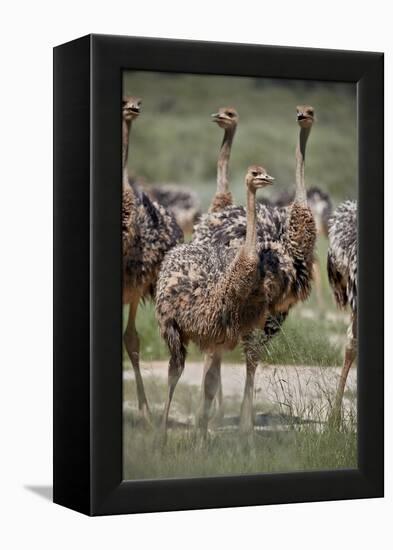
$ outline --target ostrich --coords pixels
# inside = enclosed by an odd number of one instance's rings
[[[201,216],[200,205],[196,194],[188,189],[179,189],[179,186],[167,184],[147,184],[143,181],[133,179],[129,182],[135,187],[142,188],[145,193],[154,201],[162,205],[169,211],[173,213],[178,224],[185,233],[192,233],[195,224]],[[237,111],[232,107],[223,107],[212,115],[212,120],[224,129],[224,136],[219,155],[217,165],[217,189],[216,194],[211,203],[210,211],[218,211],[232,204],[232,197],[228,187],[228,167],[232,143],[239,117]]]
[[[139,116],[141,107],[141,99],[133,96],[124,96],[122,102],[122,169],[123,173],[122,182],[122,237],[123,251],[126,250],[128,242],[132,242],[134,235],[135,222],[137,207],[135,193],[129,184],[128,169],[129,137],[132,123]]]
[[[177,223],[182,230],[184,234],[191,234],[195,224],[201,216],[201,207],[196,193],[191,190],[179,185],[169,184],[147,184],[143,183],[142,188],[147,195],[154,201],[163,206],[174,215]]]
[[[221,107],[217,112],[211,115],[212,119],[220,128],[224,129],[224,135],[217,162],[217,186],[215,194],[210,205],[209,212],[219,212],[232,205],[233,201],[232,195],[229,189],[228,173],[230,156],[233,140],[237,127],[239,116],[236,110],[232,107]],[[220,370],[220,358],[215,354],[208,353],[205,357],[202,387],[207,383],[206,376],[212,363]],[[217,414],[216,419],[219,424],[223,416],[223,394],[221,376],[218,376],[217,403]],[[202,401],[202,411],[204,407],[204,403]]]
[[[182,234],[173,217],[161,206],[152,202],[143,192],[138,194],[129,183],[127,162],[128,162],[129,139],[131,124],[139,115],[141,106],[141,99],[133,97],[124,97],[123,102],[123,153],[122,157],[123,165],[122,237],[123,251],[123,303],[129,305],[128,321],[124,334],[124,343],[134,369],[138,402],[138,408],[142,416],[146,421],[150,422],[150,414],[139,365],[139,339],[135,324],[136,314],[140,300],[149,297],[153,297],[158,273],[161,263],[168,250],[182,240]]]
[[[329,244],[327,266],[329,282],[334,293],[335,301],[339,307],[344,308],[349,305],[351,312],[351,318],[347,333],[347,338],[344,361],[334,404],[332,418],[333,424],[339,425],[341,418],[341,408],[347,377],[352,364],[356,357],[357,349],[357,203],[353,201],[345,201],[336,210],[329,223]]]
[[[316,232],[315,223],[307,201],[304,173],[306,144],[314,121],[314,109],[308,105],[297,106],[297,119],[300,129],[296,155],[296,184],[294,201],[290,206],[283,208],[273,208],[260,203],[257,204],[257,241],[263,243],[268,239],[273,242],[283,244],[287,261],[287,285],[281,289],[281,299],[272,307],[263,331],[252,331],[242,342],[246,360],[246,382],[240,418],[240,430],[245,431],[253,430],[252,395],[256,368],[260,351],[267,341],[277,333],[293,305],[308,298],[311,290]],[[225,246],[231,249],[238,249],[244,241],[246,230],[246,217],[244,208],[231,206],[219,212],[210,213],[204,216],[194,230],[194,243],[210,243],[217,246]],[[221,351],[217,350],[213,353],[208,354],[205,359],[205,379],[218,379],[217,388],[221,385],[220,367],[221,363]],[[208,390],[206,382],[203,389],[204,394]],[[293,269],[295,273],[294,279],[292,273]]]
[[[332,202],[329,195],[318,187],[314,186],[307,190],[307,200],[315,221],[318,236],[328,237],[328,223],[332,213]],[[277,207],[282,208],[287,206],[294,200],[294,193],[285,191],[273,199],[261,198],[260,202],[270,207]],[[320,264],[316,256],[314,266],[314,277],[317,300],[320,308],[322,310],[324,303],[322,291]]]
[[[232,107],[222,107],[215,113],[211,115],[213,122],[217,123],[220,128],[224,129],[224,136],[220,150],[217,165],[217,189],[209,210],[211,212],[218,212],[233,204],[232,194],[229,190],[228,177],[228,168],[231,149],[239,118],[237,111]]]
[[[328,226],[329,220],[332,215],[333,208],[331,199],[328,193],[316,186],[312,186],[307,191],[307,202],[313,214],[316,225],[317,235],[320,236],[328,237]],[[284,191],[273,199],[269,199],[262,197],[258,201],[270,207],[277,207],[282,208],[288,206],[294,199],[294,193],[292,192]]]
[[[275,278],[271,276],[271,262],[269,245],[263,251],[257,244],[256,221],[256,190],[272,183],[273,179],[262,166],[254,165],[248,168],[245,178],[247,192],[246,223],[246,235],[244,244],[237,250],[218,245],[193,243],[178,246],[171,250],[164,259],[157,283],[156,312],[161,333],[170,351],[168,374],[168,392],[162,422],[162,434],[165,442],[170,405],[175,388],[184,368],[187,344],[192,341],[214,358],[217,350],[233,349],[241,338],[257,326],[264,326],[267,313],[268,296],[274,292],[276,285]],[[204,437],[206,435],[208,411],[216,392],[216,376],[206,376],[205,412],[201,426]]]

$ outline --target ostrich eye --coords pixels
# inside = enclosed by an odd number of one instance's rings
[[[234,114],[235,113],[229,112],[225,113],[231,118],[233,118]]]
[[[256,171],[252,171],[252,176],[254,177],[258,176],[258,172]]]
[[[314,112],[314,111],[310,109],[306,112],[310,115],[313,116]]]

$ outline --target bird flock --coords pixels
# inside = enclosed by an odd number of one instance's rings
[[[327,267],[329,280],[337,306],[350,309],[351,321],[348,329],[345,357],[331,418],[336,425],[340,426],[342,402],[348,372],[356,356],[357,276],[357,202],[345,201],[332,215],[332,205],[328,194],[317,188],[306,189],[305,178],[306,147],[315,119],[313,106],[301,105],[296,108],[296,118],[299,130],[295,161],[295,185],[292,194],[283,195],[275,204],[263,197],[263,190],[274,184],[274,177],[259,163],[245,168],[244,183],[245,205],[235,205],[230,189],[229,162],[240,114],[232,107],[222,107],[211,118],[224,132],[217,162],[217,186],[207,213],[201,214],[195,194],[172,187],[149,186],[131,177],[128,171],[128,157],[132,124],[141,116],[142,99],[127,95],[122,101],[123,147],[123,181],[122,228],[123,264],[123,303],[129,305],[128,319],[124,333],[124,343],[134,370],[139,412],[146,426],[154,426],[148,402],[140,369],[139,340],[135,322],[139,302],[148,299],[154,300],[159,331],[169,350],[168,389],[159,431],[162,441],[166,441],[170,408],[175,389],[185,367],[188,344],[193,341],[204,354],[201,405],[195,423],[203,440],[207,436],[213,402],[217,399],[219,416],[223,414],[221,374],[222,353],[241,345],[244,352],[246,376],[239,429],[245,433],[253,432],[253,401],[255,372],[264,346],[280,329],[293,306],[309,298],[314,279],[318,284],[320,268],[315,256],[316,234],[325,234],[329,240]],[[183,231],[192,234],[190,242],[183,243]]]

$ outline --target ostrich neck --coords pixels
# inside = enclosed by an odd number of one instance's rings
[[[129,144],[129,139],[131,128],[131,121],[127,121],[123,120],[122,123],[122,159],[123,169],[127,164],[128,160]]]
[[[129,142],[131,127],[131,121],[127,121],[123,120],[122,125],[122,159],[123,181],[123,187],[129,187],[128,161],[129,149]]]
[[[127,121],[123,120],[122,125],[122,172],[123,208],[122,206],[123,225],[127,225],[129,232],[132,228],[136,213],[136,199],[134,190],[129,181],[128,164],[129,142],[131,127],[131,121]]]
[[[244,306],[245,301],[253,290],[258,272],[258,256],[256,252],[256,202],[255,191],[247,190],[247,215],[246,238],[245,244],[240,248],[223,277],[218,283],[217,291],[215,295],[217,299],[215,303],[220,303],[224,304],[223,308],[224,317],[227,315],[237,319]]]
[[[247,189],[247,205],[246,214],[247,218],[246,229],[246,237],[244,249],[245,253],[249,256],[256,256],[256,194],[255,190]]]
[[[299,141],[296,152],[296,191],[294,201],[290,207],[289,216],[289,222],[286,237],[286,248],[288,253],[295,258],[311,257],[315,244],[315,238],[316,232],[314,219],[308,206],[304,175],[305,157],[306,144],[310,133],[311,128],[300,128]]]
[[[310,133],[311,128],[301,128],[299,135],[299,140],[296,151],[296,185],[295,202],[304,206],[308,205],[307,204],[307,195],[306,191],[304,174],[305,162],[305,154],[307,141]]]
[[[228,193],[229,189],[228,178],[228,169],[229,161],[233,139],[236,129],[236,127],[225,129],[224,136],[219,155],[217,165],[217,192],[222,193]]]

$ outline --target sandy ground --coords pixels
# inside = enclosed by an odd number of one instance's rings
[[[255,385],[255,402],[258,409],[264,408],[270,404],[276,406],[281,403],[282,410],[294,415],[310,419],[323,418],[330,409],[328,404],[333,400],[341,369],[337,367],[290,366],[259,366],[257,371]],[[241,398],[243,392],[245,377],[245,364],[224,364],[222,368],[222,376],[224,396]],[[357,370],[354,366],[349,373],[343,405],[346,412],[356,411],[356,400]],[[201,386],[203,364],[198,362],[188,362],[179,383]],[[150,363],[143,362],[142,367],[143,377],[155,376],[167,380],[167,361],[154,361]],[[124,372],[124,379],[133,379],[133,369]]]

